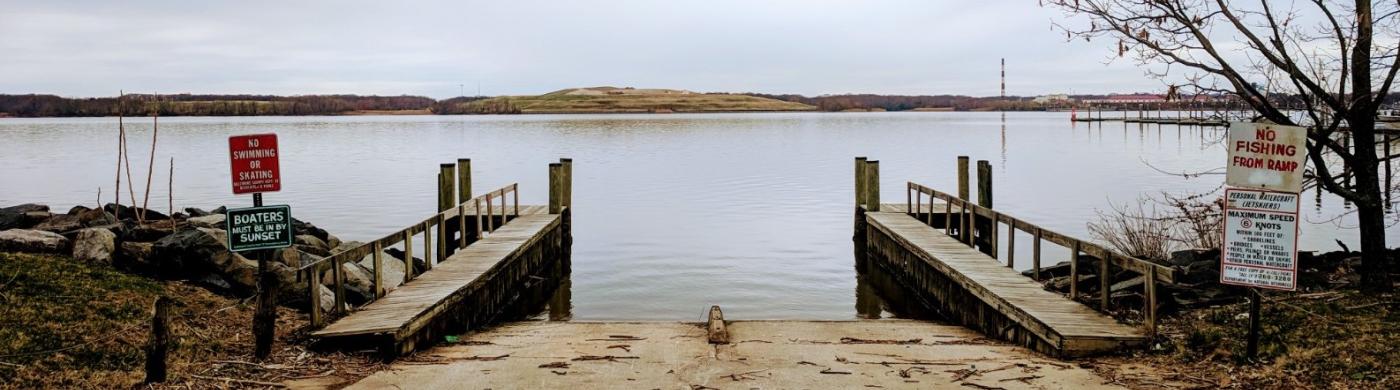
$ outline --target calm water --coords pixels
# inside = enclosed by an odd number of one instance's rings
[[[1052,229],[1087,238],[1085,223],[1112,204],[1134,204],[1142,194],[1213,190],[1224,180],[1220,175],[1188,180],[1156,171],[1198,171],[1222,166],[1226,155],[1217,143],[1221,130],[1115,123],[1072,126],[1064,113],[779,113],[775,114],[177,118],[162,119],[151,204],[155,210],[166,210],[168,160],[175,158],[175,208],[251,204],[250,198],[230,195],[227,135],[277,131],[281,148],[283,191],[266,195],[267,202],[292,204],[294,214],[348,240],[368,240],[420,220],[435,210],[437,165],[463,156],[474,159],[474,187],[478,192],[520,182],[523,204],[545,204],[548,163],[565,156],[574,158],[575,241],[571,293],[574,319],[696,320],[710,304],[721,304],[729,317],[740,319],[847,319],[857,317],[857,279],[852,257],[853,156],[880,159],[884,201],[903,202],[906,179],[949,191],[955,190],[955,155],[988,160],[994,165],[996,208]],[[104,203],[111,201],[115,157],[116,119],[0,119],[0,205],[39,201],[62,211],[75,204],[95,205],[100,186]],[[1352,220],[1331,221],[1344,207],[1339,200],[1324,197],[1320,209],[1306,210],[1300,249],[1335,250],[1334,237],[1356,247]],[[144,184],[151,120],[128,121],[136,182]]]

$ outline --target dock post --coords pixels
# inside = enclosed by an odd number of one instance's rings
[[[312,267],[309,272],[309,281],[308,285],[309,299],[309,319],[312,327],[318,327],[321,325],[322,315],[320,307],[321,297],[320,291],[321,285],[321,276],[318,267]]]
[[[343,267],[338,257],[333,256],[330,262],[333,269],[332,275],[333,277],[333,282],[335,286],[334,291],[334,301],[335,307],[332,311],[339,313],[344,312],[346,299],[344,282],[346,278]]]
[[[472,198],[471,165],[471,159],[467,158],[458,158],[457,163],[458,197],[458,203],[464,203]]]
[[[406,284],[413,279],[414,267],[412,243],[412,228],[403,231],[404,255],[405,269],[403,282]]]
[[[423,251],[425,266],[425,272],[429,270],[433,267],[433,260],[432,255],[433,251],[432,238],[432,225],[428,222],[424,222],[422,225],[422,229],[424,236],[424,242]]]
[[[572,158],[560,158],[561,170],[562,178],[561,182],[562,190],[562,207],[568,208],[572,207]]]
[[[1041,253],[1042,231],[1040,227],[1035,227],[1033,238],[1032,259],[1032,274],[1033,280],[1040,281],[1041,277],[1040,273],[1041,269]]]
[[[867,160],[867,157],[855,157],[855,204],[858,209],[861,206],[865,205],[865,168]]]
[[[1070,282],[1070,300],[1077,300],[1078,294],[1078,260],[1081,249],[1081,241],[1075,240],[1072,245],[1070,263],[1070,274],[1069,278]]]
[[[1016,226],[1017,226],[1015,218],[1009,220],[1008,225],[1008,251],[1007,268],[1015,268],[1015,238],[1017,231]]]
[[[970,198],[969,179],[969,156],[957,156],[958,197],[964,200],[968,200]]]
[[[372,259],[374,270],[373,278],[374,290],[373,292],[375,299],[382,298],[385,292],[383,277],[383,250],[381,241],[375,240],[373,247]],[[318,296],[320,294],[312,293]]]
[[[866,166],[866,202],[868,211],[880,211],[879,161],[877,160],[868,160]]]
[[[550,214],[561,214],[563,203],[563,194],[562,183],[563,179],[562,164],[558,163],[551,163],[549,166],[549,185],[548,206]]]
[[[1155,337],[1157,332],[1157,299],[1156,284],[1157,272],[1156,267],[1149,267],[1145,276],[1144,293],[1146,300],[1144,310],[1144,314],[1148,328],[1148,332],[1149,336]]]
[[[978,224],[975,228],[980,237],[977,238],[980,251],[993,257],[997,258],[996,244],[997,238],[995,212],[992,217],[983,219],[973,215],[974,221]],[[987,160],[977,160],[978,182],[978,205],[989,210],[993,210],[992,170],[990,164]]]
[[[437,211],[440,213],[452,208],[455,188],[454,179],[457,176],[455,172],[455,164],[450,163],[440,164],[438,187],[439,194],[438,197],[438,206]]]
[[[1109,276],[1110,268],[1109,264],[1114,254],[1110,251],[1105,251],[1105,256],[1100,259],[1099,265],[1100,299],[1100,310],[1106,312],[1108,311],[1110,303],[1110,291],[1111,287],[1110,282],[1111,277]]]

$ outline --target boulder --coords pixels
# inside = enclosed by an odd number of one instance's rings
[[[320,298],[320,310],[324,313],[330,313],[335,306],[334,295],[333,291],[329,288],[325,286],[319,286]]]
[[[188,218],[185,222],[197,227],[222,229],[226,227],[226,214],[207,214],[207,215]]]
[[[80,229],[84,227],[80,220],[77,216],[64,214],[57,214],[38,224],[31,228],[35,230],[42,230],[61,234]]]
[[[326,231],[310,223],[293,218],[294,235],[300,236],[301,235],[311,235],[323,241],[329,240],[329,233]]]
[[[25,214],[35,212],[48,212],[49,206],[33,204],[22,204],[15,206],[0,208],[0,230],[17,229],[22,229],[31,227],[38,223],[32,220],[32,217]]]
[[[329,250],[334,247],[327,244],[327,242],[315,236],[307,234],[295,236],[295,243],[299,246],[307,246],[315,248],[325,252],[329,255]]]
[[[93,209],[81,212],[77,215],[79,222],[85,226],[90,227],[102,225],[108,225],[116,223],[117,219],[112,214],[100,209]]]
[[[142,270],[154,269],[151,260],[154,243],[145,242],[123,241],[120,245],[120,251],[118,257],[116,258],[117,264],[127,269]]]
[[[231,263],[232,258],[226,247],[226,235],[223,230],[203,228],[184,229],[161,238],[154,244],[151,257],[157,275],[169,278],[184,278],[197,279],[205,274],[220,272]]]
[[[404,263],[397,259],[387,255],[381,256],[382,265],[384,268],[382,275],[386,290],[390,290],[402,284],[404,277]],[[373,258],[369,257],[359,262],[359,265],[369,272],[372,277],[373,273]]]
[[[328,236],[325,240],[328,248],[332,253],[336,252],[335,249],[343,245],[344,243],[343,241],[334,235],[328,234]]]
[[[211,213],[198,208],[185,208],[184,210],[187,215],[192,218],[197,217],[201,217],[211,215]]]
[[[69,248],[69,240],[61,235],[51,232],[39,230],[19,229],[12,229],[0,231],[0,251],[39,253],[63,253]]]
[[[168,221],[160,224],[137,224],[126,219],[124,223],[127,227],[123,239],[126,240],[147,242],[160,240],[173,234],[174,230],[169,227]]]
[[[1219,249],[1190,249],[1173,252],[1168,262],[1169,265],[1178,266],[1185,266],[1203,260],[1218,260],[1219,253]]]
[[[353,304],[361,304],[367,302],[372,295],[373,291],[373,275],[371,271],[357,263],[351,262],[341,263],[341,268],[345,279],[344,283],[347,296],[347,301]],[[330,269],[326,269],[323,274],[321,280],[324,285],[334,286],[334,276]]]
[[[123,219],[136,219],[136,213],[141,211],[145,212],[144,216],[146,220],[151,221],[168,219],[168,216],[157,211],[109,203],[102,208],[107,212],[112,213]]]
[[[116,245],[116,235],[109,230],[93,228],[79,230],[73,243],[73,250],[72,255],[75,260],[91,263],[112,264]]]
[[[427,269],[423,259],[418,257],[413,257],[412,259],[415,275],[419,275]],[[386,248],[384,253],[395,259],[403,260],[405,253],[404,251],[396,248]]]
[[[77,216],[85,212],[92,210],[92,209],[85,206],[80,205],[76,205],[71,208],[66,214],[72,216]]]
[[[342,242],[334,246],[330,251],[333,255],[334,254],[342,252],[357,248],[365,244],[365,243],[357,241],[349,241],[345,242]]]
[[[233,261],[226,265],[223,271],[224,278],[231,284],[235,293],[241,296],[251,296],[256,293],[257,289],[258,265],[257,261],[247,259],[239,255],[235,254],[229,258]]]

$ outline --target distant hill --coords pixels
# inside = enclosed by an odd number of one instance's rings
[[[463,99],[453,102],[435,105],[434,112],[439,114],[554,113],[657,113],[680,112],[748,112],[771,111],[816,111],[816,106],[756,96],[735,94],[703,93],[671,89],[644,89],[603,86],[599,87],[565,89],[535,96],[505,96],[483,99]]]

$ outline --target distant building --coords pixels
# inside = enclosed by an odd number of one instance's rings
[[[1155,103],[1163,103],[1168,101],[1164,95],[1146,94],[1131,94],[1129,95],[1111,95],[1101,99],[1085,99],[1084,102],[1090,104],[1132,104]]]
[[[1066,94],[1053,94],[1049,95],[1044,95],[1036,97],[1031,102],[1039,104],[1044,104],[1058,102],[1066,102],[1070,100],[1069,96]]]

